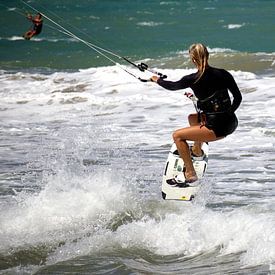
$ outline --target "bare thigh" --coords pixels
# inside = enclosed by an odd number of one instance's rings
[[[199,122],[199,118],[197,113],[192,113],[194,114],[189,114],[188,119],[190,126],[198,125],[200,124]]]
[[[173,136],[174,140],[179,139],[183,141],[188,140],[193,141],[204,142],[208,142],[215,141],[222,138],[217,138],[214,132],[206,127],[201,125],[196,125],[192,126],[176,130],[173,134]]]

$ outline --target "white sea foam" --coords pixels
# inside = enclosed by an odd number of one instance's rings
[[[176,1],[162,1],[161,0],[160,5],[180,5],[180,2]]]
[[[241,24],[229,24],[223,27],[230,29],[238,29],[246,25],[245,24],[245,23]]]
[[[122,182],[115,182],[110,175],[102,173],[92,175],[85,177],[74,176],[65,171],[61,171],[58,175],[52,176],[47,179],[48,183],[37,195],[32,195],[23,192],[14,198],[18,203],[18,207],[9,210],[4,213],[1,218],[1,242],[0,251],[4,251],[11,247],[29,246],[45,242],[53,244],[65,238],[66,239],[71,237],[76,238],[91,232],[101,227],[101,224],[106,225],[111,218],[124,210],[124,206],[127,195]]]
[[[2,37],[1,36],[1,40],[5,40],[4,39],[12,41],[20,40],[24,40],[25,39],[21,36],[13,36],[11,37],[6,38]]]
[[[49,258],[49,263],[102,251],[109,251],[113,249],[146,249],[153,253],[164,256],[171,255],[183,255],[188,257],[197,255],[219,249],[219,256],[228,255],[232,253],[241,253],[241,263],[243,267],[250,265],[269,264],[275,261],[274,247],[275,243],[274,237],[274,230],[275,222],[271,215],[263,214],[259,216],[244,210],[237,210],[227,213],[219,213],[199,207],[178,206],[174,205],[174,209],[175,213],[166,215],[162,217],[162,208],[159,214],[154,213],[160,217],[155,219],[145,216],[141,219],[121,226],[114,232],[107,230],[98,231],[92,236],[79,241],[78,243],[70,243],[56,250]],[[178,213],[181,211],[186,213]],[[261,255],[258,255],[259,250]]]
[[[209,52],[213,55],[213,54],[218,53],[237,53],[237,51],[229,48],[215,48],[207,47]],[[188,50],[182,50],[184,51],[180,51],[176,52],[179,54],[183,54],[187,56],[189,56],[189,54]]]
[[[172,130],[186,125],[187,114],[194,111],[191,103],[184,96],[182,91],[168,91],[151,82],[143,83],[128,75],[118,67],[103,67],[83,70],[74,73],[58,72],[52,74],[12,73],[1,71],[1,131],[6,144],[0,148],[6,157],[25,159],[30,165],[46,171],[36,181],[40,189],[32,192],[19,192],[14,188],[15,194],[8,204],[1,203],[0,247],[2,252],[35,246],[42,243],[55,248],[46,259],[49,264],[87,254],[119,249],[136,248],[144,249],[159,255],[196,255],[214,250],[220,255],[240,254],[241,265],[273,264],[275,260],[274,249],[274,147],[274,116],[274,78],[241,71],[231,71],[243,93],[243,103],[238,111],[239,127],[234,134],[210,146],[210,157],[207,178],[213,185],[213,193],[206,200],[210,207],[202,200],[190,205],[160,201],[160,187],[161,175],[166,155],[152,149],[169,148]],[[170,79],[176,80],[193,71],[187,69],[167,70],[163,71]],[[93,163],[91,170],[82,165],[84,158]],[[28,183],[28,173],[21,180]],[[150,77],[140,72],[141,77]],[[36,136],[38,141],[32,143]]]
[[[75,39],[71,38],[46,38],[38,37],[34,37],[30,40],[32,41],[39,42],[43,41],[52,42],[66,41],[75,42],[80,42]],[[24,40],[23,36],[13,36],[11,37],[0,37],[0,40],[17,41]]]
[[[147,22],[138,22],[137,25],[140,26],[150,27],[154,27],[158,26],[163,25],[163,22],[145,21]]]

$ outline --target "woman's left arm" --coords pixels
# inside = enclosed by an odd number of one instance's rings
[[[240,91],[233,77],[229,72],[228,75],[228,88],[230,92],[231,92],[233,96],[233,100],[231,108],[234,113],[238,108],[240,105],[242,100],[242,96]]]

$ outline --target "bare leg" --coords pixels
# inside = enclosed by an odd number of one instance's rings
[[[186,140],[181,139],[178,135],[177,130],[173,135],[174,141],[177,147],[180,157],[183,159],[186,170],[185,171],[186,180],[189,179],[193,181],[196,181],[197,179],[196,173],[194,169],[194,168],[190,154],[189,146],[186,141]]]
[[[35,35],[35,31],[29,30],[31,31],[29,31],[24,34],[24,38],[28,40],[29,40]]]
[[[203,142],[195,141],[194,142],[194,143],[192,147],[192,152],[197,156],[201,156],[203,153],[201,149]],[[192,126],[201,125],[201,123],[199,121],[198,113],[194,113],[196,114],[190,114],[188,117],[189,125]]]
[[[187,140],[193,141],[197,141],[197,143],[207,142],[214,141],[218,139],[215,134],[212,130],[210,130],[204,126],[199,125],[195,125],[189,127],[176,130],[173,134],[173,138],[179,152],[180,156],[183,160],[186,168],[185,175],[187,180],[195,181],[197,178],[191,158],[188,143],[187,145]]]

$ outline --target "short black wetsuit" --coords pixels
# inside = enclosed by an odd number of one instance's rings
[[[233,77],[228,71],[208,66],[199,80],[197,82],[198,76],[198,72],[183,77],[183,78],[176,82],[160,79],[156,82],[161,86],[169,90],[175,90],[184,89],[189,87],[193,90],[195,95],[198,99],[198,106],[203,113],[205,114],[206,118],[205,126],[215,132],[216,137],[223,137],[234,132],[238,125],[238,121],[234,113],[239,106],[242,100],[242,97],[238,87]],[[228,92],[229,89],[233,96],[233,101],[232,104]]]
[[[41,23],[37,24],[34,22],[32,23],[34,23],[33,26],[33,32],[34,30],[36,35],[37,35],[41,33],[43,24],[42,22],[43,22],[42,20]]]

